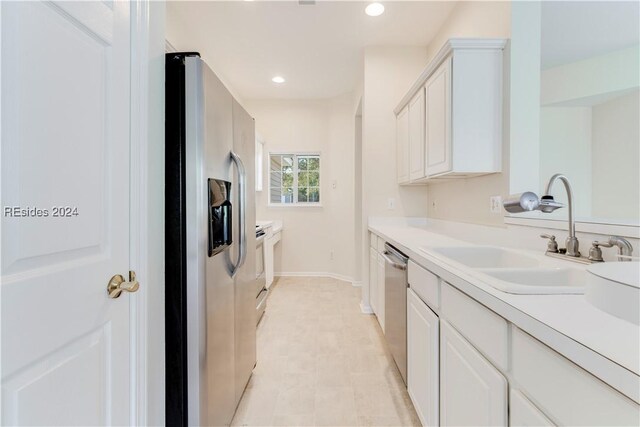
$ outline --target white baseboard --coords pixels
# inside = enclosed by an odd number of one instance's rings
[[[353,281],[351,282],[352,286],[357,287],[362,287],[362,281]]]
[[[362,313],[365,314],[374,314],[374,312],[372,308],[367,304],[364,303],[364,301],[361,301],[360,304],[360,308]]]
[[[355,281],[351,278],[346,276],[333,273],[325,272],[275,272],[274,275],[276,277],[325,277],[334,279],[350,283],[353,286],[362,286],[362,282],[358,281]]]

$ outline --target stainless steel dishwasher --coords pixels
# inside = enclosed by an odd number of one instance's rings
[[[385,261],[385,280],[384,284],[385,288],[385,336],[392,355],[401,375],[406,385],[407,369],[407,289],[408,285],[407,272],[407,267],[408,257],[391,245],[385,242],[385,250],[383,254]]]

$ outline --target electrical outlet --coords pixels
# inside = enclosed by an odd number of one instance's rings
[[[389,198],[388,201],[388,210],[394,210],[395,208],[395,199],[393,198]]]
[[[337,188],[337,180],[333,180],[332,183],[332,188],[335,189]]]
[[[435,212],[437,209],[437,204],[436,200],[433,200],[432,203],[432,207]]]
[[[334,252],[332,249],[330,252],[330,260],[333,260],[334,258]]]
[[[500,196],[491,196],[490,199],[490,212],[493,213],[501,213],[502,211],[502,197]]]

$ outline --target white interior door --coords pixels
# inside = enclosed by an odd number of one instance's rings
[[[1,65],[2,205],[2,389],[2,424],[7,425],[129,425],[132,406],[130,360],[130,297],[126,292],[115,300],[107,297],[106,285],[114,274],[126,275],[129,269],[130,29],[130,5],[125,2],[4,2],[0,5],[2,49]],[[12,212],[9,207],[40,209],[42,216],[33,211]]]

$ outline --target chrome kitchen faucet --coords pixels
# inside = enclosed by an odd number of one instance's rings
[[[504,201],[503,205],[506,211],[512,213],[519,213],[538,210],[547,214],[565,206],[561,203],[557,202],[551,194],[551,190],[556,181],[560,180],[563,184],[567,194],[568,204],[568,236],[565,242],[566,249],[559,249],[555,236],[546,234],[539,236],[548,239],[546,255],[587,263],[603,262],[601,247],[607,247],[618,246],[618,260],[629,260],[633,249],[630,243],[624,238],[617,236],[612,236],[604,242],[594,241],[590,249],[588,258],[582,257],[579,250],[579,242],[575,234],[575,222],[573,208],[573,192],[568,178],[562,174],[554,174],[550,179],[546,187],[545,193],[540,199],[534,192],[527,192],[511,197]]]

